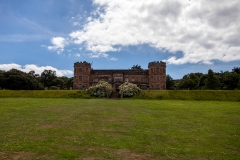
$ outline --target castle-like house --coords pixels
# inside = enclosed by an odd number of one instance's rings
[[[103,80],[108,82],[113,85],[112,86],[115,92],[116,91],[120,90],[118,88],[122,83],[126,82],[130,82],[138,85],[141,89],[158,90],[165,90],[166,88],[166,63],[161,61],[157,61],[151,62],[148,65],[148,69],[135,69],[137,70],[131,69],[121,70],[116,69],[102,70],[104,69],[98,70],[94,70],[96,69],[91,68],[91,64],[85,61],[83,62],[78,62],[74,63],[74,77],[73,88],[76,89],[86,89],[90,86],[94,86],[95,85],[101,80]]]

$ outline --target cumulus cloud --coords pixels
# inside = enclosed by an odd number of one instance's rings
[[[112,56],[109,60],[115,61],[118,60],[117,58],[113,57]]]
[[[34,64],[27,64],[23,66],[22,66],[18,64],[13,63],[9,64],[0,64],[0,70],[3,70],[7,71],[11,69],[17,69],[27,73],[30,71],[35,71],[35,73],[41,75],[41,74],[45,69],[48,70],[56,71],[56,75],[60,77],[61,76],[72,76],[73,72],[74,71],[68,70],[60,70],[54,67],[50,66],[38,66]]]
[[[93,52],[85,55],[89,56],[91,58],[108,58],[108,54],[99,52]]]
[[[73,22],[73,26],[77,26],[80,25],[79,22]]]
[[[9,64],[0,64],[0,70],[8,71],[9,70],[13,68],[16,69],[20,70],[21,69],[21,65],[13,63]]]
[[[107,51],[120,51],[122,46],[147,44],[162,51],[168,51],[171,53],[166,61],[171,64],[200,63],[211,64],[213,60],[218,60],[227,62],[236,60],[240,60],[240,1],[236,0],[229,1],[225,0],[212,1],[204,0],[195,1],[191,0],[187,1],[171,0],[141,0],[137,1],[129,0],[114,1],[110,0],[94,0],[94,4],[98,6],[91,17],[87,18],[87,21],[82,30],[75,31],[69,34],[73,44],[85,44],[87,50],[91,51],[90,57],[108,57]],[[63,37],[55,37],[52,41],[54,45],[49,48],[49,49],[62,51],[65,45]],[[178,57],[173,54],[178,51],[182,51],[182,56]]]
[[[64,48],[68,43],[66,39],[62,37],[53,37],[51,40],[51,44],[52,42],[53,46],[49,46],[47,47],[49,51],[50,50],[57,51],[58,54],[62,53],[64,50]]]
[[[80,57],[81,55],[78,53],[73,56],[77,57]]]

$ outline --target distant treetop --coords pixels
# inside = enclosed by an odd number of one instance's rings
[[[240,74],[240,67],[234,67],[232,70],[232,72],[235,72]]]
[[[140,65],[136,64],[138,65],[134,65],[129,69],[132,70],[143,70]]]

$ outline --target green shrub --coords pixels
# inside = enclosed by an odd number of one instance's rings
[[[56,86],[51,86],[50,89],[53,90],[58,90],[58,87]]]
[[[123,84],[119,86],[121,97],[130,97],[135,95],[141,91],[142,90],[138,87],[136,86],[138,85],[128,82],[127,82],[123,83]]]
[[[40,90],[44,90],[44,85],[43,84],[39,82],[38,85],[37,89]]]
[[[107,82],[103,81],[99,81],[97,85],[96,86],[92,86],[87,89],[86,92],[87,93],[93,96],[100,97],[109,97],[111,94],[113,90],[111,84],[110,84]]]

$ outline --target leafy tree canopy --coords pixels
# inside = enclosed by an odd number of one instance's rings
[[[3,87],[2,88],[10,89],[15,90],[30,90],[43,89],[43,88],[42,84],[38,82],[35,78],[28,74],[19,70],[15,69],[11,69],[3,74],[2,83]]]
[[[175,88],[174,87],[174,81],[172,77],[168,74],[166,76],[166,88],[167,90]]]
[[[138,65],[133,65],[131,68],[131,70],[143,70],[140,65],[136,64]]]
[[[206,88],[209,89],[213,90],[218,89],[219,89],[220,85],[220,81],[219,80],[214,74],[213,70],[209,69],[208,72],[205,84],[206,84]]]
[[[53,85],[53,81],[56,77],[57,79],[56,72],[57,71],[48,70],[44,70],[41,74],[41,81],[44,85],[45,87],[49,87]]]
[[[232,72],[236,72],[236,73],[240,74],[240,67],[234,67],[232,70]]]

